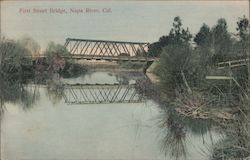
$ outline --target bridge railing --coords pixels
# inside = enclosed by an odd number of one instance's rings
[[[245,59],[233,60],[229,61],[221,62],[217,64],[218,68],[219,69],[223,69],[227,67],[232,68],[243,66],[247,65],[247,64],[250,60],[249,58],[247,58]]]

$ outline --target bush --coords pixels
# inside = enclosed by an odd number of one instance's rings
[[[160,57],[160,61],[157,67],[156,68],[156,72],[160,78],[162,84],[166,87],[171,91],[172,91],[183,85],[183,80],[181,74],[182,72],[186,72],[187,71],[188,63],[192,50],[191,49],[188,45],[183,46],[175,45],[170,45],[166,47],[164,47]]]
[[[72,63],[66,62],[64,69],[61,72],[62,76],[65,78],[72,77],[76,77],[82,74],[87,72],[88,70],[86,66],[80,64],[74,63]]]
[[[23,70],[23,66],[31,65],[32,63],[32,61],[30,57],[28,57],[32,55],[31,54],[27,49],[23,47],[19,44],[13,41],[5,41],[0,43],[0,71],[9,73],[18,74],[22,72]]]

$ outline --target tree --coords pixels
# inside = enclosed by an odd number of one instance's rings
[[[198,33],[196,35],[195,34],[194,41],[197,45],[196,49],[195,50],[196,54],[199,54],[201,59],[200,60],[203,65],[203,67],[205,67],[211,64],[211,59],[213,55],[212,50],[213,52],[212,47],[213,41],[212,36],[212,32],[210,28],[210,27],[205,24],[203,24]]]
[[[225,57],[226,56],[230,54],[234,54],[233,47],[233,41],[230,34],[227,30],[227,23],[225,19],[221,18],[217,21],[217,24],[210,29],[210,27],[205,24],[203,24],[199,31],[195,36],[194,41],[197,45],[198,51],[202,54],[201,57],[206,65],[212,63],[210,62],[216,63],[219,61],[223,61]]]
[[[162,83],[169,87],[170,91],[172,91],[176,89],[184,84],[187,88],[187,89],[190,93],[190,87],[187,81],[187,78],[185,74],[187,73],[187,66],[189,63],[190,57],[192,54],[192,50],[191,46],[189,42],[190,42],[192,36],[189,32],[188,29],[183,29],[182,24],[180,17],[176,17],[174,18],[173,27],[168,36],[163,37],[162,39],[160,38],[161,42],[162,41],[164,40],[170,42],[164,45],[166,46],[162,48],[159,65],[157,66],[158,74],[160,78]]]
[[[239,44],[240,48],[240,52],[249,59],[250,59],[250,26],[249,21],[244,15],[243,18],[239,18],[238,23],[237,21],[237,26],[236,30],[238,31],[238,35],[240,39]],[[247,69],[248,73],[248,87],[250,90],[250,61],[248,61]],[[250,91],[249,92],[250,94]]]
[[[249,49],[250,43],[250,26],[249,21],[244,15],[243,18],[240,17],[237,23],[237,27],[236,30],[238,31],[237,35],[238,35],[240,40],[239,41],[240,50],[241,54],[246,55],[244,56],[249,56],[248,53],[249,55],[250,47]]]
[[[196,35],[194,39],[194,43],[195,41],[198,46],[207,48],[211,47],[212,41],[212,34],[210,29],[209,26],[208,26],[205,24],[203,24],[199,31]]]
[[[10,72],[8,73],[14,72],[21,71],[23,63],[24,64],[26,64],[31,63],[31,59],[27,58],[31,55],[29,51],[18,43],[14,41],[7,40],[0,43],[0,70],[6,72]]]
[[[250,32],[249,34],[250,28],[249,21],[244,15],[243,18],[239,17],[239,20],[237,22],[237,26],[236,30],[238,31],[238,35],[240,36],[241,41],[246,41],[248,40],[249,42],[249,36]]]
[[[165,86],[173,93],[174,90],[185,91],[192,93],[191,87],[196,87],[202,84],[201,81],[203,81],[205,76],[206,72],[204,72],[204,64],[201,60],[201,56],[200,52],[194,51],[190,43],[192,35],[189,33],[188,29],[183,29],[181,20],[178,16],[174,20],[173,27],[167,37],[170,43],[163,47],[161,52],[159,65],[157,66],[156,71],[158,74],[163,85]]]
[[[231,37],[227,30],[227,23],[225,19],[222,18],[218,20],[216,25],[212,28],[212,49],[213,53],[212,53],[214,56],[214,60],[218,60],[219,61],[223,60],[223,58],[227,55],[231,53],[232,49],[232,42]]]
[[[53,58],[55,56],[59,56],[61,57],[66,56],[70,56],[70,54],[68,50],[67,50],[65,46],[58,44],[53,43],[55,42],[50,42],[48,45],[47,49],[46,49],[45,53],[44,53],[47,58],[48,61],[50,62]]]
[[[54,42],[50,42],[44,54],[45,54],[47,61],[47,62],[49,65],[48,69],[53,72],[55,72],[62,71],[64,68],[66,64],[72,62],[68,59],[65,59],[65,57],[70,57],[70,54],[66,48],[66,47],[59,44],[55,44]]]
[[[18,41],[19,44],[28,50],[29,50],[32,55],[39,55],[40,51],[40,46],[33,38],[26,36],[25,36],[20,39]]]
[[[189,43],[192,37],[192,35],[190,33],[188,27],[186,30],[182,27],[182,23],[180,17],[178,16],[174,18],[173,27],[170,32],[169,35],[170,39],[172,40],[172,44],[178,44],[176,43],[182,44]]]
[[[177,44],[173,45],[169,45],[163,48],[161,55],[159,64],[157,68],[161,82],[164,86],[168,87],[169,91],[171,92],[179,88],[177,87],[182,87],[184,83],[188,83],[186,81],[186,76],[183,74],[187,73],[189,58],[192,53],[192,51],[191,47],[187,45],[182,45]]]
[[[164,45],[162,45],[159,41],[157,42],[151,43],[148,47],[148,52],[149,56],[156,57],[160,55],[162,48]]]
[[[173,27],[170,31],[168,35],[160,37],[158,41],[149,45],[149,49],[148,52],[150,56],[159,56],[162,50],[162,48],[168,45],[180,43],[189,43],[192,37],[192,36],[189,31],[187,27],[187,29],[183,29],[181,20],[179,16],[178,16],[174,18]]]

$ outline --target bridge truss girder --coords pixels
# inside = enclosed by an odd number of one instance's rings
[[[130,57],[136,56],[138,52],[146,52],[148,47],[149,43],[135,42],[130,42],[112,41],[98,40],[78,39],[73,39],[67,38],[66,41],[65,46],[71,54],[72,55],[80,55],[93,56],[108,57],[127,56],[132,56]]]

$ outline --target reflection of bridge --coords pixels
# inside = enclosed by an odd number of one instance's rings
[[[64,94],[65,102],[68,104],[81,104],[102,103],[135,103],[142,102],[143,100],[143,96],[138,93],[135,88],[134,84],[127,85],[115,84],[83,84],[79,85],[78,84],[74,85],[64,85]]]
[[[41,85],[31,84],[27,85],[27,87],[38,88],[48,88],[48,91],[54,94],[58,95],[62,95],[65,101],[65,103],[70,104],[89,104],[110,103],[136,103],[143,102],[144,98],[142,94],[138,94],[140,93],[136,90],[136,84],[118,84],[114,83],[116,84],[63,84],[45,85]]]
[[[149,44],[150,43],[134,42],[129,42],[98,40],[77,39],[73,39],[67,38],[69,39],[66,39],[65,47],[67,48],[70,53],[72,58],[75,59],[97,60],[101,60],[122,61],[133,61],[150,62],[154,61],[154,58],[151,58],[147,56],[147,48]]]

